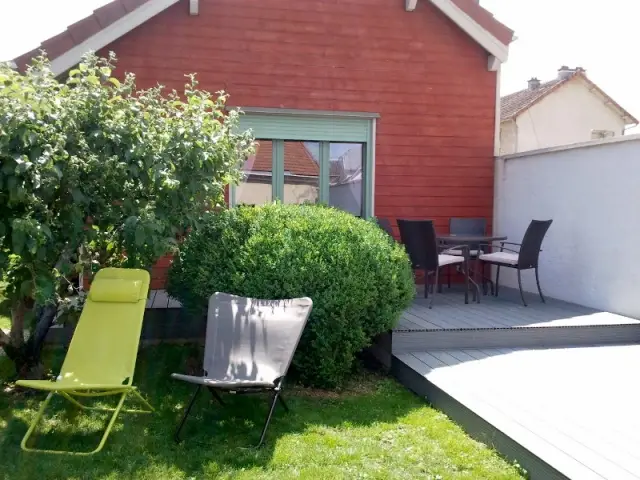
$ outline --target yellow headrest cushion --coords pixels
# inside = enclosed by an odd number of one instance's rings
[[[89,293],[89,299],[94,302],[113,303],[135,303],[140,300],[142,283],[140,280],[130,280],[120,279],[98,278],[92,284]]]

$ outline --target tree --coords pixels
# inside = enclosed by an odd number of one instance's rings
[[[137,91],[134,74],[127,73],[122,82],[111,74],[116,60],[113,54],[104,59],[88,53],[63,83],[57,80],[44,53],[22,74],[0,64],[0,272],[7,285],[5,294],[11,303],[12,325],[10,334],[0,333],[0,346],[15,363],[19,374],[28,375],[39,363],[41,345],[58,312],[60,300],[69,295],[73,280],[83,268],[110,265],[133,267],[150,267],[156,259],[174,249],[178,238],[190,229],[197,229],[200,214],[223,204],[225,185],[239,180],[241,163],[253,150],[253,138],[249,132],[238,133],[239,110],[226,110],[227,95],[220,91],[216,97],[198,89],[195,75],[189,75],[183,94],[165,93],[162,86]],[[25,323],[30,316],[33,320],[31,335],[25,340]]]

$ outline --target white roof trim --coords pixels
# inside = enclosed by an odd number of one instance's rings
[[[97,33],[55,59],[51,63],[51,68],[55,75],[61,74],[78,63],[83,55],[89,51],[96,51],[102,48],[116,40],[174,4],[178,3],[181,0],[150,0]]]
[[[430,0],[431,2],[489,53],[502,63],[508,59],[508,46],[501,42],[458,7],[450,0]]]
[[[410,12],[415,10],[415,9],[417,5],[417,0],[406,0],[405,9]]]

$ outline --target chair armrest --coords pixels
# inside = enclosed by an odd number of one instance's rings
[[[438,245],[438,249],[443,251],[445,250],[454,249],[464,251],[462,252],[467,251],[467,254],[470,250],[469,245],[461,244],[442,243]]]
[[[487,244],[480,244],[479,247],[482,248],[483,246],[493,248],[499,248],[501,252],[506,251],[519,254],[520,252],[517,250],[512,249],[504,247],[504,244],[509,242],[501,242],[500,245],[492,244],[491,243]],[[510,243],[513,245],[518,245],[520,244],[516,244]]]

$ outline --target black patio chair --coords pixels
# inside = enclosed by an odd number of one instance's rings
[[[425,298],[428,298],[429,282],[432,274],[435,278],[433,293],[429,303],[429,308],[432,308],[434,296],[438,290],[439,280],[439,269],[445,266],[457,264],[462,266],[465,277],[465,304],[468,304],[469,281],[468,272],[468,246],[459,246],[462,256],[441,254],[439,250],[447,248],[447,246],[438,244],[434,225],[432,220],[413,220],[397,219],[401,240],[404,245],[412,264],[414,270],[423,270],[425,274]]]
[[[380,228],[384,230],[391,238],[394,238],[393,231],[393,229],[391,223],[388,219],[384,218],[376,218],[376,222]]]
[[[521,274],[521,270],[535,269],[535,275],[538,292],[543,303],[545,303],[545,299],[540,286],[538,266],[540,252],[542,243],[553,220],[540,221],[542,220],[532,220],[525,233],[522,243],[504,242],[500,242],[500,251],[492,253],[482,254],[478,257],[481,262],[497,266],[495,286],[495,296],[498,297],[499,285],[499,277],[501,267],[513,268],[517,270],[518,281],[521,298],[525,308],[527,305],[522,287]],[[518,247],[518,249],[505,248],[505,245],[510,245]]]
[[[216,292],[209,300],[203,370],[202,376],[171,374],[172,378],[197,385],[196,390],[175,433],[176,442],[181,442],[180,433],[202,387],[206,387],[220,404],[225,405],[219,393],[223,392],[242,394],[269,392],[273,394],[269,410],[257,448],[262,445],[277,402],[281,403],[285,410],[289,410],[281,394],[286,375],[312,308],[312,301],[308,298],[285,300],[262,300],[247,298]]]
[[[487,222],[485,218],[451,218],[449,222],[449,228],[450,234],[465,235],[484,235],[486,232]],[[477,259],[478,255],[482,252],[480,243],[479,245],[469,245],[469,260]],[[442,254],[461,256],[463,252],[458,246],[454,246],[443,251]],[[448,287],[451,288],[451,268],[449,268],[447,274]]]

